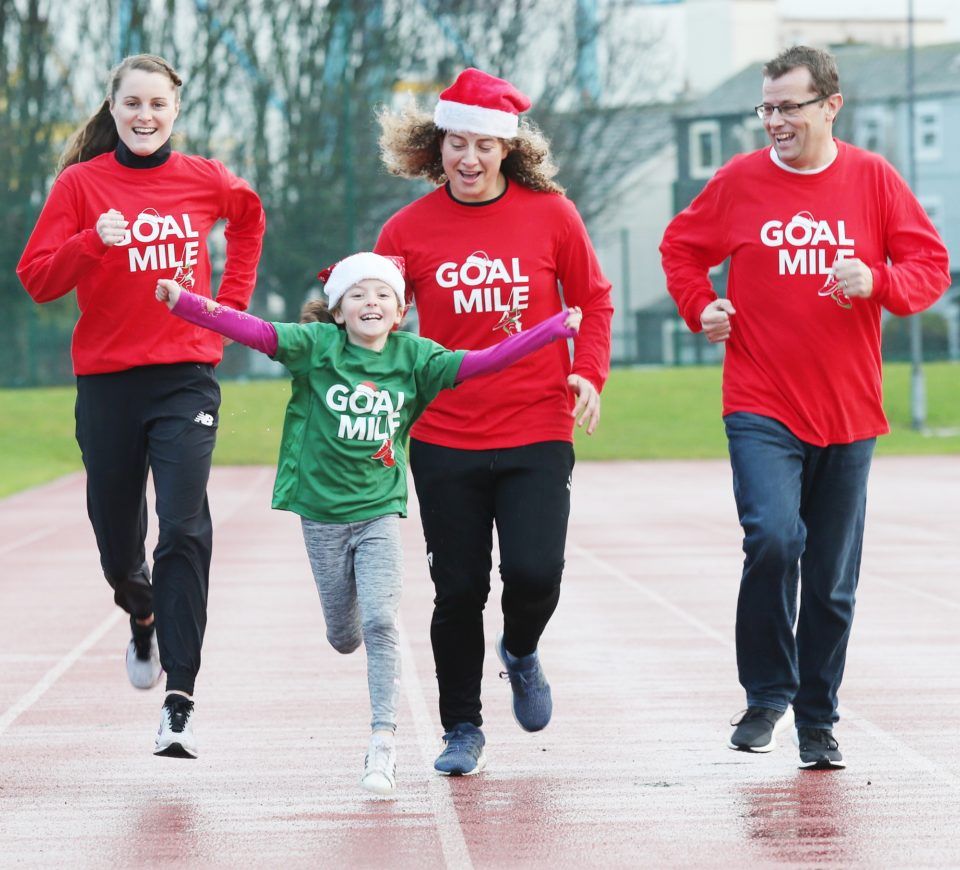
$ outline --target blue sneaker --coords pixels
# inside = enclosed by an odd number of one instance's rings
[[[552,699],[550,686],[545,677],[536,651],[526,656],[516,657],[507,652],[503,643],[503,634],[499,633],[496,642],[496,648],[498,655],[506,670],[501,672],[501,678],[509,679],[513,694],[512,708],[515,720],[527,732],[536,732],[546,727],[552,717]]]
[[[481,729],[471,723],[467,722],[457,724],[443,735],[444,749],[436,760],[434,766],[436,771],[443,775],[451,775],[456,776],[477,774],[486,766],[486,759],[483,750],[485,743],[485,738]]]

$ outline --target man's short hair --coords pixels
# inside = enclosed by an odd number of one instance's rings
[[[777,79],[796,68],[805,67],[810,71],[814,90],[821,96],[830,96],[840,92],[839,75],[835,57],[827,51],[806,46],[801,45],[788,48],[764,65],[762,72],[765,78]]]

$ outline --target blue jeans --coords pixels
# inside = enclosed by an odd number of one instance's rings
[[[748,705],[783,710],[792,702],[798,727],[829,728],[837,721],[837,693],[843,675],[861,559],[867,481],[876,438],[818,448],[800,440],[775,419],[739,411],[725,417],[736,503],[744,535],[743,548],[745,556],[737,608],[736,643],[739,678],[746,692]],[[797,599],[798,583],[800,587],[798,618]]]

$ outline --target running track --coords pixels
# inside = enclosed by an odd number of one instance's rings
[[[195,714],[202,757],[196,762],[154,758],[150,752],[163,692],[138,693],[127,685],[122,660],[128,632],[100,574],[78,474],[0,502],[0,865],[95,867],[788,867],[960,867],[960,549],[960,458],[876,459],[872,478],[864,567],[837,733],[850,766],[843,772],[800,772],[790,742],[764,757],[725,750],[728,718],[742,707],[732,648],[732,618],[741,556],[727,468],[724,462],[583,464],[577,467],[564,594],[541,648],[555,696],[555,721],[540,735],[525,734],[513,723],[490,644],[484,685],[488,770],[479,777],[448,780],[430,774],[440,735],[428,633],[431,595],[415,506],[405,524],[404,666],[398,798],[382,802],[358,789],[368,718],[363,652],[344,658],[328,647],[295,516],[269,510],[270,469],[215,468],[211,488],[216,531],[209,626]],[[487,620],[490,643],[499,626],[496,583]]]

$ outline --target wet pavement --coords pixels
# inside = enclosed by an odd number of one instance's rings
[[[271,470],[215,468],[210,491],[216,530],[208,630],[197,696],[198,761],[155,758],[150,754],[163,692],[137,692],[127,685],[122,661],[128,633],[99,572],[79,475],[0,502],[0,866],[176,867],[956,867],[960,866],[960,535],[960,457],[875,460],[861,585],[836,734],[850,766],[842,772],[801,772],[789,738],[767,756],[726,750],[729,718],[744,706],[733,659],[733,615],[741,555],[727,464],[721,462],[580,464],[577,468],[563,595],[540,649],[556,700],[554,722],[540,734],[525,734],[514,723],[491,643],[500,625],[496,580],[487,617],[488,651],[484,689],[488,768],[481,776],[446,780],[430,773],[440,737],[429,635],[431,595],[416,512],[403,525],[406,565],[402,625],[404,664],[397,799],[378,800],[359,789],[369,718],[363,652],[341,657],[326,644],[320,609],[294,515],[269,511]]]

